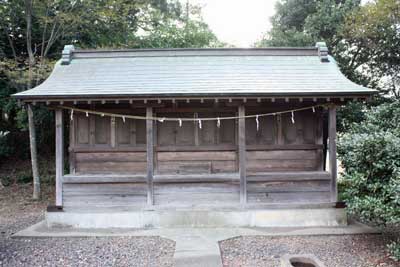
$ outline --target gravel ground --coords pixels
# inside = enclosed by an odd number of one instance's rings
[[[0,190],[0,266],[172,266],[175,245],[173,241],[156,237],[129,237],[95,238],[59,238],[11,239],[12,234],[42,220],[48,201],[30,201],[31,186],[27,186],[11,186]],[[43,199],[51,201],[52,189],[44,187]]]
[[[220,247],[222,255],[223,265],[232,267],[237,266],[243,266],[256,267],[260,266],[267,267],[280,267],[280,256],[287,254],[313,254],[319,259],[328,267],[373,267],[377,266],[394,267],[400,266],[400,262],[396,263],[389,258],[386,251],[386,246],[387,236],[377,235],[346,235],[344,236],[309,236],[281,237],[251,236],[233,238],[220,242]]]

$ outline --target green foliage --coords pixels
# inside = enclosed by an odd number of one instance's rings
[[[370,77],[371,81],[376,84],[384,93],[388,93],[398,98],[400,97],[400,55],[399,51],[400,43],[400,5],[398,0],[377,0],[379,1],[368,3],[355,10],[347,17],[341,34],[350,47],[356,48],[347,50],[352,51],[351,61],[352,66],[359,74],[362,73],[366,76]]]
[[[394,241],[388,245],[388,248],[391,255],[391,258],[396,261],[400,261],[400,240],[396,241],[398,242]]]
[[[266,46],[314,46],[317,41],[326,41],[331,54],[335,57],[342,72],[352,81],[362,85],[378,89],[383,93],[389,93],[396,97],[400,97],[400,55],[399,51],[400,43],[400,6],[398,0],[377,0],[361,6],[360,0],[330,0],[312,1],[290,0],[280,0],[276,6],[277,13],[272,18],[272,29],[259,41],[254,45],[259,47]]]
[[[396,225],[400,224],[400,101],[396,101],[392,103],[386,103],[374,108],[365,114],[365,120],[358,124],[354,124],[349,128],[349,132],[344,134],[339,140],[338,151],[341,160],[345,171],[343,179],[344,188],[343,197],[347,203],[349,212],[353,214],[357,214],[362,220],[383,225],[392,224]]]
[[[214,47],[222,45],[211,31],[206,23],[202,20],[200,7],[194,6],[187,6],[184,13],[179,0],[144,0],[138,1],[116,0],[32,0],[32,47],[34,55],[34,64],[30,66],[27,53],[27,22],[25,1],[0,0],[0,77],[0,132],[8,132],[7,137],[0,137],[0,157],[11,156],[25,158],[29,156],[29,145],[27,119],[26,112],[16,105],[16,101],[10,95],[38,85],[47,78],[60,54],[64,45],[71,44],[83,48],[149,48],[178,47]],[[37,134],[38,152],[43,155],[53,155],[54,133],[53,114],[45,108],[35,107],[35,122]]]

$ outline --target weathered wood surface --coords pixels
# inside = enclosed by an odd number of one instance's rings
[[[336,106],[331,106],[329,109],[329,162],[331,177],[332,177],[331,184],[331,201],[336,203],[337,199],[337,164],[336,151],[337,153],[336,144]]]
[[[146,172],[147,164],[146,153],[142,152],[81,152],[77,153],[74,153],[75,157],[75,169],[77,173],[144,173]]]
[[[330,196],[329,192],[284,192],[286,193],[278,192],[277,193],[253,193],[249,194],[248,198],[250,203],[280,203],[326,203],[330,202]]]
[[[246,113],[245,114],[245,109],[244,105],[240,105],[238,111],[239,116],[238,129],[238,150],[239,164],[240,186],[240,203],[244,205],[247,201],[247,192],[246,185],[247,187],[246,174],[247,163],[246,156],[246,126],[244,117]]]
[[[281,172],[249,173],[247,175],[248,182],[276,182],[309,181],[330,181],[331,177],[329,172],[318,171],[312,172]],[[180,175],[172,174],[166,175],[156,174],[153,179],[155,183],[184,183],[209,182],[213,183],[222,182],[239,182],[240,178],[238,173],[217,173],[215,174],[190,174]],[[91,174],[72,174],[64,175],[63,179],[64,183],[117,183],[140,182],[146,182],[146,174],[99,174],[93,173]]]
[[[69,183],[74,184],[80,184],[101,183],[146,183],[146,175],[144,174],[140,175],[136,174],[69,174],[63,176],[63,183],[65,184]]]
[[[146,203],[147,195],[147,187],[146,183],[128,183],[120,184],[105,183],[101,184],[65,184],[63,190],[63,201],[65,207],[102,207],[125,206],[141,206]]]
[[[247,180],[250,182],[275,181],[301,181],[324,180],[331,180],[330,172],[318,171],[300,171],[298,172],[279,172],[249,173],[247,176]]]
[[[155,205],[161,205],[172,204],[177,206],[191,204],[219,204],[239,202],[239,184],[225,183],[197,183],[193,184],[189,183],[181,184],[182,183],[174,184],[155,184]]]
[[[195,152],[157,152],[157,173],[164,174],[182,174],[205,173],[235,172],[237,171],[236,160],[237,154],[232,151],[199,151]]]
[[[63,185],[62,180],[64,173],[64,133],[63,114],[63,110],[58,108],[55,112],[55,134],[56,138],[55,142],[56,170],[56,206],[63,206]]]
[[[153,127],[154,125],[153,120],[149,119],[153,116],[153,111],[152,107],[147,107],[146,110],[146,138],[147,170],[147,204],[149,205],[153,205],[154,201],[154,187],[153,183],[154,167],[154,138]]]

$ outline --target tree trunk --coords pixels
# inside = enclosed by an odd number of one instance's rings
[[[32,163],[33,183],[33,199],[35,199],[36,200],[40,198],[40,180],[38,168],[37,153],[36,138],[35,127],[34,123],[33,112],[31,104],[28,104],[27,108],[28,110],[29,132],[30,139],[30,143],[31,159]]]
[[[36,136],[33,116],[33,112],[32,108],[30,104],[28,104],[28,117],[29,125],[30,143],[31,159],[32,163],[33,185],[33,199],[40,199],[40,180],[38,168],[37,155]],[[29,76],[28,80],[27,89],[30,89],[32,86],[32,68],[35,63],[35,59],[34,54],[32,48],[32,0],[25,0],[26,25],[26,40],[27,50],[29,58]]]

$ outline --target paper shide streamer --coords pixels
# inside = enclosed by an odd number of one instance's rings
[[[259,130],[259,121],[258,117],[260,116],[256,115],[256,127],[258,132]]]

